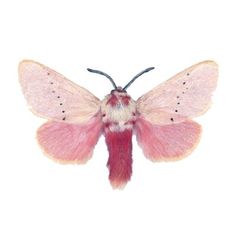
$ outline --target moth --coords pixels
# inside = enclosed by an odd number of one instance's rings
[[[19,79],[23,93],[33,113],[50,121],[38,128],[37,135],[38,143],[46,154],[53,159],[62,163],[84,163],[91,158],[94,148],[101,134],[104,134],[109,154],[107,165],[109,172],[109,178],[111,185],[115,188],[123,187],[130,180],[132,173],[132,134],[136,135],[137,141],[145,156],[152,161],[167,161],[178,160],[189,155],[199,142],[202,127],[191,119],[206,112],[210,105],[212,94],[216,87],[218,72],[218,65],[212,61],[203,61],[184,70],[140,97],[136,102],[127,92],[127,88],[141,75],[155,68],[153,67],[148,68],[138,74],[123,88],[116,85],[113,79],[107,74],[98,70],[88,69],[88,71],[106,76],[115,88],[101,101],[86,89],[74,83],[55,71],[37,62],[30,60],[24,60],[19,65]]]

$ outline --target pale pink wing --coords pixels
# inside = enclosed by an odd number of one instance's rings
[[[153,161],[168,161],[181,159],[190,154],[192,150],[196,147],[200,138],[201,130],[201,126],[197,123],[193,121],[187,120],[181,123],[170,124],[166,125],[157,125],[153,124],[146,120],[142,118],[138,118],[135,127],[136,135],[139,146],[141,147],[145,156]]]
[[[46,154],[53,159],[62,163],[83,163],[87,161],[92,155],[93,150],[101,134],[102,127],[101,116],[95,116],[87,122],[82,124],[69,124],[61,122],[56,122],[52,121],[46,123],[39,128],[37,134],[37,138],[40,145]]]
[[[212,92],[215,90],[218,76],[218,67],[216,63],[212,61],[204,61],[189,68],[181,72],[165,82],[156,87],[141,97],[137,101],[137,110],[141,116],[152,123],[162,125],[183,122],[184,120],[198,116],[204,113],[209,108],[211,100]]]
[[[146,157],[152,160],[175,160],[180,159],[188,155],[196,146],[200,137],[201,131],[201,126],[190,119],[203,113],[209,108],[211,100],[212,93],[215,89],[217,81],[218,71],[217,63],[210,61],[204,61],[189,68],[178,74],[155,88],[138,99],[137,104],[137,110],[139,115],[135,125],[137,140],[143,151]]]
[[[56,121],[71,123],[81,123],[87,121],[100,111],[100,101],[95,96],[85,89],[68,80],[62,75],[43,65],[33,61],[24,60],[19,65],[19,78],[23,93],[27,101],[33,112],[39,116]]]

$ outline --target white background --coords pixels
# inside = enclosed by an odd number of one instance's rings
[[[0,46],[1,116],[0,131],[1,141],[0,174],[0,235],[5,236],[22,235],[26,236],[61,235],[158,235],[162,236],[177,235],[219,235],[236,236],[236,155],[235,146],[236,118],[235,114],[236,90],[236,40],[235,31],[236,17],[234,1],[168,1],[140,0],[98,1],[43,1],[9,0],[0,2]],[[213,106],[205,115],[196,119],[203,127],[203,134],[200,144],[191,156],[179,162],[167,163],[153,163],[144,157],[134,138],[133,156],[134,162],[132,179],[123,191],[113,190],[109,184],[106,164],[108,155],[103,136],[96,146],[93,157],[86,165],[62,165],[55,163],[44,156],[37,144],[34,131],[45,121],[33,115],[28,109],[19,86],[17,76],[17,65],[21,59],[33,59],[47,65],[88,89],[101,99],[112,89],[109,81],[102,77],[85,71],[87,67],[103,70],[111,75],[119,85],[123,85],[140,70],[150,66],[155,66],[156,70],[148,73],[134,83],[128,91],[135,100],[156,85],[189,66],[202,60],[211,59],[217,61],[220,67],[220,76],[218,86],[213,98]]]

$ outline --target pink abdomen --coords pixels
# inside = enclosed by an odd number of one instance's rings
[[[113,187],[116,188],[123,187],[130,179],[132,172],[132,129],[126,129],[123,131],[112,131],[106,128],[105,133],[105,137],[106,143],[108,147],[109,155],[107,166],[109,170],[109,179]]]

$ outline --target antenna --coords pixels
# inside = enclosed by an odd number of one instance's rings
[[[132,78],[129,83],[125,86],[124,86],[123,90],[125,91],[135,80],[143,74],[148,72],[154,69],[156,67],[150,67],[142,71]]]
[[[88,68],[86,69],[90,72],[99,74],[104,76],[108,78],[112,84],[115,89],[116,91],[117,89],[117,87],[114,81],[111,77],[112,76],[110,76],[107,74],[101,71]]]

